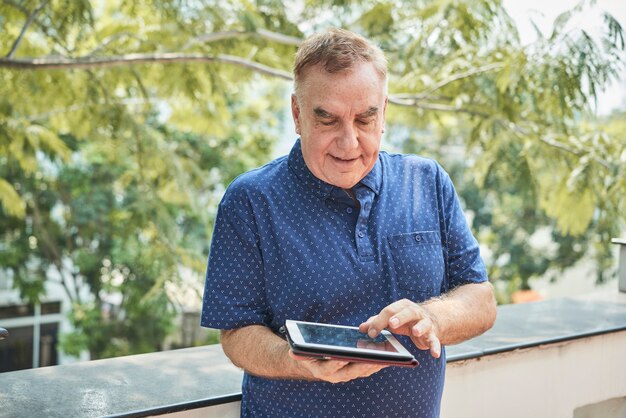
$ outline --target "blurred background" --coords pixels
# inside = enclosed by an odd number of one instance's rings
[[[330,26],[346,27],[373,40],[383,48],[390,62],[388,121],[382,149],[418,154],[437,159],[452,176],[482,250],[500,304],[574,295],[615,284],[616,258],[611,238],[626,235],[626,96],[624,34],[626,3],[619,1],[410,0],[406,1],[157,0],[141,2],[117,0],[0,0],[0,327],[9,329],[10,337],[0,343],[0,372],[219,342],[216,331],[199,328],[201,297],[214,217],[222,193],[235,176],[287,153],[296,139],[289,107],[292,59],[301,39]]]

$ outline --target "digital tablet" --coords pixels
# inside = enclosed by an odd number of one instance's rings
[[[307,322],[291,320],[286,320],[285,327],[288,342],[294,354],[302,356],[311,356],[326,359],[335,359],[349,361],[374,363],[413,367],[417,366],[418,362],[413,356],[390,332],[383,330],[375,339],[361,332],[355,327]]]

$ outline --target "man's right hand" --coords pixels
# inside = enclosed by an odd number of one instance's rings
[[[375,364],[356,362],[351,362],[336,360],[317,359],[312,357],[300,356],[293,353],[293,351],[289,350],[289,357],[298,362],[297,364],[305,369],[309,373],[311,378],[332,383],[340,383],[349,381],[360,378],[368,377],[388,366]]]
[[[275,334],[267,327],[260,325],[252,325],[232,330],[222,330],[221,335],[221,343],[225,353],[236,366],[245,369],[248,373],[268,378],[318,380],[334,383],[345,382],[359,378],[367,377],[388,366],[375,364],[316,359],[317,358],[298,356],[291,351],[287,342]]]

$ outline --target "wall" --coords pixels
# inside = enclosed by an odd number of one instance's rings
[[[626,396],[626,356],[623,351],[626,346],[626,331],[612,333],[530,348],[448,364],[442,409],[442,417],[449,418],[528,418],[572,418],[576,409],[595,403]],[[602,418],[613,418],[607,415]]]

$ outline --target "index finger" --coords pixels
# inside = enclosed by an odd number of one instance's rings
[[[389,320],[395,315],[407,307],[407,305],[413,302],[403,299],[393,303],[382,309],[380,313],[372,317],[362,325],[363,332],[367,332],[370,337],[374,338],[385,328],[389,325]]]

